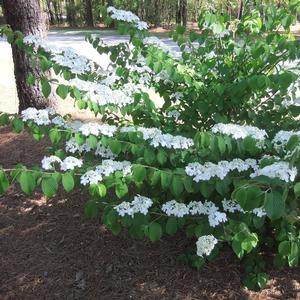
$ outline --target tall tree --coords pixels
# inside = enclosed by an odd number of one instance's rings
[[[16,44],[12,44],[12,50],[14,66],[14,71],[18,95],[19,101],[19,112],[29,107],[44,108],[52,104],[51,100],[45,98],[42,94],[39,84],[37,83],[32,86],[29,86],[26,81],[30,72],[37,77],[45,76],[38,66],[32,66],[32,62],[28,56],[23,51],[18,48]],[[4,14],[7,22],[13,30],[21,31],[25,35],[33,34],[44,37],[46,34],[45,17],[42,12],[39,0],[3,0]]]
[[[93,11],[92,0],[85,0],[85,22],[87,26],[94,27]]]
[[[182,25],[185,26],[187,25],[187,0],[177,0],[176,3],[176,24]]]

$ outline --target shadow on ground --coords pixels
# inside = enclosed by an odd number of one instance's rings
[[[155,243],[131,240],[125,233],[115,237],[97,220],[86,219],[83,213],[83,207],[88,196],[82,191],[77,191],[67,195],[61,192],[54,199],[47,199],[37,193],[30,197],[23,196],[17,187],[12,187],[6,195],[0,197],[0,299],[176,299],[299,299],[300,268],[278,272],[271,272],[271,276],[276,279],[270,281],[267,289],[259,293],[248,292],[240,286],[240,272],[237,261],[229,251],[225,251],[214,263],[210,263],[200,272],[176,262],[176,256],[184,252],[188,245],[186,241],[178,236]],[[0,164],[10,167],[13,163],[21,161],[30,165],[39,163],[47,146],[47,142],[40,143],[34,142],[27,134],[17,135],[13,134],[7,129],[0,129]]]

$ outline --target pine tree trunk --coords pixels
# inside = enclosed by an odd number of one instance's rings
[[[12,50],[14,66],[14,71],[18,95],[19,101],[19,112],[29,107],[44,108],[53,105],[55,99],[46,99],[42,94],[40,87],[38,83],[32,86],[27,85],[26,80],[29,73],[33,73],[36,77],[45,76],[38,67],[33,67],[30,58],[14,44],[12,44]],[[42,13],[39,0],[17,0],[13,1],[9,0],[4,0],[3,4],[6,21],[11,27],[14,30],[20,31],[26,35],[32,34],[44,37],[46,34],[45,18]]]
[[[85,0],[85,21],[86,25],[90,27],[94,27],[93,13],[92,6],[92,0]]]

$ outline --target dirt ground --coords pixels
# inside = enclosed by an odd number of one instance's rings
[[[114,236],[97,220],[87,219],[82,212],[87,196],[82,190],[67,195],[61,192],[54,198],[49,200],[37,193],[30,197],[24,196],[17,187],[12,187],[6,195],[0,197],[0,299],[117,299],[178,299],[182,300],[211,299],[300,299],[300,268],[281,271],[269,271],[271,279],[267,288],[261,292],[250,292],[242,288],[240,281],[241,274],[237,259],[227,250],[214,262],[209,264],[200,272],[176,262],[176,256],[184,252],[188,244],[181,236],[164,239],[160,242],[136,241],[128,238],[125,232],[119,236]],[[37,143],[26,134],[16,135],[7,128],[0,128],[0,164],[6,167],[22,162],[28,165],[39,164],[48,142]]]

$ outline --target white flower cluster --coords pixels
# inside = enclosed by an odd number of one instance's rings
[[[300,131],[288,131],[280,130],[275,136],[272,141],[273,144],[275,149],[278,151],[280,150],[284,150],[284,148],[288,142],[290,138],[294,135],[296,135],[300,137]]]
[[[80,145],[77,143],[75,138],[72,138],[67,141],[66,142],[65,149],[66,151],[71,153],[75,153],[77,152],[81,154],[82,153],[89,152],[91,150],[90,146],[86,143]]]
[[[162,133],[160,129],[154,128],[148,128],[138,127],[136,128],[132,126],[130,127],[122,127],[119,132],[141,132],[143,135],[144,140],[146,140],[150,141],[150,145],[151,145],[156,148],[160,146],[160,147],[164,147],[170,149],[187,149],[193,146],[194,144],[192,139],[177,135],[165,134]]]
[[[189,215],[199,215],[203,214],[208,216],[209,225],[212,227],[216,227],[221,223],[227,222],[227,217],[224,212],[220,212],[213,202],[209,201],[201,202],[193,201],[188,204],[180,203],[175,200],[172,200],[167,202],[162,205],[162,210],[166,215],[180,218]]]
[[[140,195],[137,195],[132,202],[123,202],[116,206],[114,208],[120,216],[124,217],[126,215],[133,217],[134,217],[134,214],[139,213],[144,214],[142,215],[147,215],[150,207],[152,206],[153,202],[151,199]]]
[[[77,167],[81,167],[83,165],[83,161],[74,157],[70,156],[67,157],[63,160],[56,156],[51,156],[49,157],[44,157],[42,161],[42,168],[46,170],[53,170],[54,168],[53,164],[55,163],[59,163],[62,171],[73,170]]]
[[[60,48],[52,45],[38,36],[34,35],[29,35],[23,38],[24,44],[32,44],[37,49],[40,47],[52,55],[52,60],[58,64],[65,67],[69,68],[73,74],[82,74],[91,71],[91,64],[89,60],[84,56],[78,54],[75,49],[70,47]]]
[[[256,208],[251,211],[245,211],[244,208],[243,210],[239,204],[232,200],[230,200],[224,199],[222,202],[223,208],[225,212],[229,212],[232,213],[236,212],[245,213],[252,213],[259,217],[262,217],[266,215],[266,212],[264,208],[262,207]]]
[[[82,185],[93,184],[97,184],[97,183],[102,181],[103,177],[108,176],[118,171],[122,172],[124,177],[130,174],[131,174],[131,163],[128,161],[116,161],[108,159],[107,160],[103,160],[101,165],[98,165],[95,170],[91,170],[82,175],[80,180]]]
[[[21,117],[23,121],[27,121],[30,120],[37,124],[38,125],[49,125],[51,122],[49,116],[49,115],[53,114],[53,111],[48,109],[41,109],[39,110],[33,107],[29,107],[21,112]]]
[[[207,235],[199,237],[196,243],[197,251],[197,255],[201,257],[204,255],[208,256],[211,253],[218,241],[213,235]]]
[[[75,138],[70,138],[66,143],[66,144],[65,148],[67,152],[74,153],[78,152],[80,154],[89,152],[92,150],[90,146],[86,143],[84,143],[81,145],[78,144]],[[95,151],[95,155],[100,156],[103,158],[113,159],[117,157],[110,149],[110,148],[104,146],[99,142],[98,141],[97,146]]]
[[[217,177],[223,180],[227,174],[231,171],[236,170],[240,172],[246,171],[251,168],[255,170],[258,168],[257,161],[253,159],[249,159],[243,160],[237,158],[230,161],[221,161],[216,164],[209,162],[207,162],[203,165],[197,162],[188,164],[185,169],[187,175],[193,177],[193,180],[196,182],[209,180],[214,177]]]
[[[297,175],[297,168],[295,167],[290,167],[288,162],[280,161],[281,162],[276,162],[270,165],[257,169],[254,173],[250,174],[250,177],[253,178],[259,176],[266,176],[270,178],[278,178],[286,182],[293,182],[295,179]]]
[[[267,134],[266,131],[253,126],[245,126],[234,124],[228,124],[218,123],[211,128],[212,133],[219,133],[229,135],[233,137],[235,139],[243,139],[249,136],[256,140],[261,141],[265,140],[267,138]]]
[[[119,107],[123,107],[129,104],[133,103],[133,98],[126,93],[121,90],[112,90],[109,86],[89,81],[81,80],[77,78],[71,81],[70,83],[75,86],[81,91],[85,92],[83,99],[87,101],[89,100],[96,103],[101,106],[106,105],[116,105]]]
[[[106,124],[100,124],[92,122],[88,122],[90,123],[83,123],[77,130],[83,134],[85,136],[94,135],[96,136],[103,135],[111,137],[114,135],[117,130],[117,127],[115,126],[110,125]]]
[[[53,155],[49,157],[44,157],[42,160],[42,168],[46,170],[52,170],[54,168],[53,165],[54,163],[58,163],[60,164],[62,162],[60,158],[56,156]]]
[[[119,10],[114,7],[111,6],[107,8],[107,12],[111,14],[111,18],[117,20],[126,22],[131,23],[138,29],[141,30],[147,30],[148,28],[148,27],[147,23],[140,20],[138,16],[129,11],[121,10]]]
[[[67,48],[61,48],[59,52],[55,53],[53,56],[53,61],[62,66],[69,68],[72,73],[78,75],[86,73],[91,71],[91,66],[90,62],[87,57],[78,54],[75,49],[69,47]]]
[[[97,146],[95,153],[95,155],[98,155],[102,157],[102,158],[106,158],[112,160],[116,158],[118,156],[114,154],[111,150],[111,149],[102,145],[100,144],[102,143],[98,143]]]
[[[189,214],[189,210],[187,206],[183,203],[180,203],[175,200],[172,200],[167,202],[162,205],[162,210],[166,215],[171,216],[180,217],[178,218],[184,217],[184,216]]]

